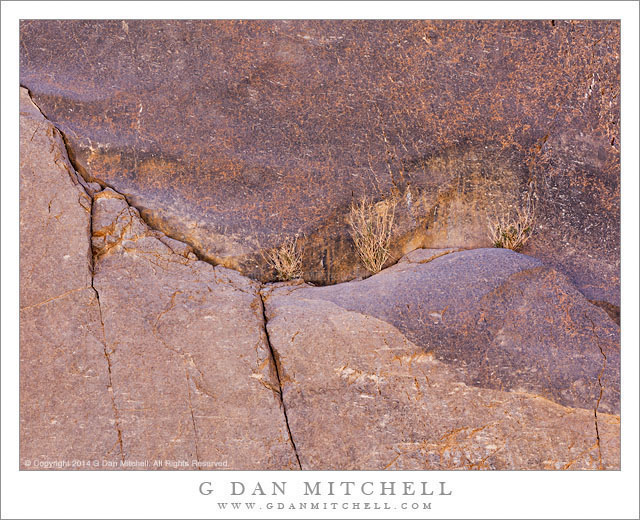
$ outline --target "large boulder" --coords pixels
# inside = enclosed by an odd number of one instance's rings
[[[525,256],[502,250],[416,252],[403,262],[368,279],[327,287],[311,287],[303,283],[270,284],[263,289],[269,337],[278,364],[290,428],[303,469],[614,469],[619,467],[619,370],[619,338],[617,328],[603,310],[589,303],[562,275]]]
[[[361,274],[345,220],[351,201],[363,197],[400,200],[391,261],[416,247],[488,247],[486,218],[521,204],[524,193],[534,192],[539,213],[534,234],[525,251],[564,272],[588,298],[619,306],[619,74],[620,22],[592,20],[442,21],[246,21],[28,20],[21,24],[21,83],[30,89],[45,114],[64,132],[79,172],[124,194],[152,226],[193,246],[200,256],[266,281],[274,277],[260,254],[297,233],[305,235],[304,278],[319,283],[341,282]]]
[[[454,252],[438,251],[415,251],[399,263],[370,278],[326,287],[306,288],[295,292],[296,297],[328,300],[345,309],[381,319],[393,325],[415,344],[455,367],[463,381],[476,386],[532,392],[567,406],[595,409],[598,403],[602,411],[619,412],[619,395],[620,329],[601,308],[593,305],[561,274],[536,259],[504,249],[493,248]]]

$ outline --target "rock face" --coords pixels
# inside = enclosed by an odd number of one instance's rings
[[[21,83],[30,89],[45,114],[64,132],[81,173],[123,193],[153,227],[193,246],[200,256],[263,280],[274,279],[259,253],[298,233],[305,234],[304,279],[321,283],[339,283],[360,274],[344,218],[352,200],[365,196],[375,200],[393,197],[400,200],[392,260],[417,247],[488,247],[486,217],[520,204],[524,192],[533,190],[539,203],[535,234],[524,251],[565,273],[588,298],[619,306],[619,22],[590,20],[451,21],[63,21],[29,20],[21,24]]]
[[[122,196],[108,189],[93,194],[93,200],[79,184],[56,130],[44,119],[22,89],[21,96],[21,457],[23,469],[62,460],[91,461],[92,467],[79,466],[75,469],[105,469],[127,467],[148,469],[144,462],[169,461],[169,468],[294,469],[299,467],[282,408],[279,383],[264,330],[262,303],[256,283],[230,270],[198,261],[188,247],[147,228]],[[55,262],[55,274],[48,266]]]
[[[429,261],[430,253],[413,254],[414,261],[403,262],[367,280],[321,288],[298,284],[277,284],[264,289],[269,338],[280,367],[279,371],[291,430],[303,469],[590,469],[619,467],[619,416],[605,413],[619,411],[619,355],[617,329],[602,310],[588,303],[561,275],[525,256],[500,250],[480,250],[441,255]]]
[[[29,20],[21,22],[21,83],[20,98],[20,467],[41,468],[55,461],[92,461],[92,469],[581,469],[620,468],[619,187],[619,22],[613,21],[73,21]],[[388,268],[365,280],[345,219],[351,204],[364,198],[394,205],[394,223]],[[522,253],[489,248],[487,219],[521,208],[528,196],[536,205],[534,232]],[[302,244],[304,280],[276,284],[262,253],[298,233]]]
[[[111,398],[108,391],[109,380],[98,301],[91,283],[90,215],[91,199],[84,190],[68,161],[60,135],[32,103],[25,89],[20,90],[20,408],[20,447],[21,467],[26,468],[25,461],[37,470],[41,463],[66,460],[96,460],[118,454],[118,438]]]

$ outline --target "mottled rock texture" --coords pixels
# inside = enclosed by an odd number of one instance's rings
[[[119,455],[118,436],[109,388],[109,373],[105,353],[98,301],[91,283],[90,219],[91,199],[81,186],[69,162],[60,136],[51,123],[46,120],[31,101],[25,89],[20,90],[20,455],[23,469],[27,460],[34,466],[54,461],[92,460]]]
[[[403,263],[364,281],[314,289],[302,284],[277,284],[263,289],[270,341],[277,360],[290,427],[303,469],[619,469],[619,416],[603,412],[617,410],[619,356],[613,324],[600,308],[579,302],[583,297],[565,285],[554,295],[546,278],[552,270],[540,272],[539,262],[514,253],[481,250],[441,256],[425,264]],[[445,261],[461,283],[456,288],[438,269]],[[581,314],[597,328],[580,333]],[[480,282],[468,285],[468,272],[476,271],[480,263],[487,271],[472,273]],[[468,314],[460,307],[464,292]],[[529,313],[536,322],[521,319]],[[524,294],[519,290],[526,279]],[[550,340],[551,331],[559,338]]]
[[[134,21],[63,21],[29,20],[21,23],[21,82],[30,89],[42,110],[64,133],[74,154],[73,160],[83,174],[123,193],[154,227],[193,246],[201,256],[263,280],[275,279],[258,254],[297,233],[306,234],[304,261],[305,280],[334,284],[361,275],[344,217],[352,200],[364,195],[376,200],[393,196],[400,199],[391,262],[416,247],[488,247],[486,217],[520,204],[524,191],[535,191],[538,211],[535,234],[524,251],[565,273],[588,298],[619,306],[619,74],[620,26],[618,21],[577,20],[445,21]]]
[[[206,21],[26,20],[21,23],[21,84],[31,90],[20,89],[21,461],[106,460],[113,464],[160,460],[231,469],[611,469],[620,468],[619,207],[619,21]],[[394,202],[394,226],[388,269],[364,280],[346,219],[351,203],[364,198]],[[486,220],[521,207],[529,194],[537,207],[534,233],[521,254],[491,248]],[[263,285],[275,277],[262,254],[297,233],[303,249],[304,281]]]
[[[23,88],[21,92],[21,225],[21,259],[20,444],[21,468],[38,469],[41,463],[89,461],[91,466],[62,466],[66,469],[109,469],[123,463],[135,468],[147,461],[186,462],[187,468],[266,469],[299,469],[282,408],[279,383],[264,330],[263,311],[257,283],[227,269],[198,261],[189,247],[148,228],[120,194],[108,189],[95,193],[95,186],[87,186],[93,198],[85,191],[70,164],[57,130],[40,114]]]

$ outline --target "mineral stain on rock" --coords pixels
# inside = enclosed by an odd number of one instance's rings
[[[534,393],[564,405],[594,409],[598,400],[602,410],[619,413],[619,327],[602,311],[593,307],[562,275],[532,258],[504,249],[476,249],[437,256],[427,263],[403,262],[365,280],[296,291],[295,296],[305,299],[321,299],[333,302],[342,308],[378,318],[392,324],[408,339],[432,353],[435,357],[456,367],[463,381],[477,386]],[[602,375],[603,349],[608,361],[606,370]],[[604,398],[600,399],[600,383],[606,381]]]
[[[614,469],[620,466],[619,194],[619,21],[599,21],[134,21],[25,20],[21,26],[20,164],[21,292],[21,459],[47,461],[65,458],[110,460],[114,467],[135,467],[138,460],[189,460],[188,468],[269,469]],[[346,216],[351,203],[362,199],[394,201],[395,221],[389,260],[381,272],[365,279],[350,237]],[[522,253],[488,248],[487,217],[518,206],[524,195],[534,193],[537,211],[534,234]],[[263,253],[300,233],[304,280],[276,284]]]
[[[323,291],[337,288],[307,288],[289,283],[269,287],[266,302],[269,333],[273,347],[277,351],[284,373],[283,397],[303,469],[310,469],[544,469],[599,469],[619,467],[619,416],[605,413],[597,408],[565,407],[527,389],[527,378],[522,376],[520,389],[492,389],[465,382],[465,372],[474,367],[464,366],[462,359],[452,363],[438,361],[438,345],[414,344],[403,332],[388,322],[365,313],[348,310],[328,300]],[[481,342],[477,347],[487,349],[489,364],[500,367],[490,345]],[[549,356],[538,350],[531,353],[531,366]],[[591,365],[595,371],[602,368],[602,359],[591,363],[584,358],[575,365]],[[546,372],[539,370],[538,385],[550,384]],[[587,388],[598,384],[598,374],[591,380],[585,379]],[[514,371],[514,380],[522,375],[521,371]],[[611,381],[614,392],[620,388]],[[383,271],[378,276],[391,276]],[[589,405],[597,405],[595,398]]]
[[[264,280],[273,279],[259,253],[298,233],[308,236],[308,251],[328,250],[324,267],[318,254],[305,255],[305,278],[320,284],[345,281],[359,275],[344,217],[352,200],[365,195],[378,200],[395,192],[425,195],[424,205],[405,222],[404,235],[415,233],[413,247],[488,247],[485,222],[495,203],[509,205],[525,186],[535,182],[539,202],[538,238],[525,251],[566,273],[588,297],[619,305],[619,73],[620,29],[618,21],[459,21],[336,20],[282,21],[163,21],[27,20],[21,24],[21,79],[45,114],[66,135],[78,170],[123,194],[155,228],[194,247],[202,257]],[[436,229],[424,229],[425,219],[437,217]],[[395,243],[395,258],[409,251]]]

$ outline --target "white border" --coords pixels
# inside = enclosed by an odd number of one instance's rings
[[[638,190],[638,46],[638,3],[630,2],[238,2],[2,2],[2,10],[2,312],[2,518],[184,518],[247,517],[247,512],[222,513],[213,506],[220,499],[198,495],[197,486],[204,480],[212,481],[215,489],[223,491],[230,480],[255,481],[287,480],[291,488],[305,480],[396,480],[445,480],[455,493],[452,497],[434,497],[431,512],[420,512],[421,517],[452,518],[638,518]],[[462,472],[306,472],[302,474],[277,472],[116,472],[112,473],[18,472],[18,232],[18,20],[22,18],[408,18],[557,18],[622,18],[622,281],[622,303],[623,459],[621,472],[500,472],[484,473]],[[337,511],[304,512],[307,517],[391,518],[389,511]],[[298,518],[304,513],[272,510],[270,514],[260,510],[262,518]],[[399,510],[401,517],[419,517]]]

